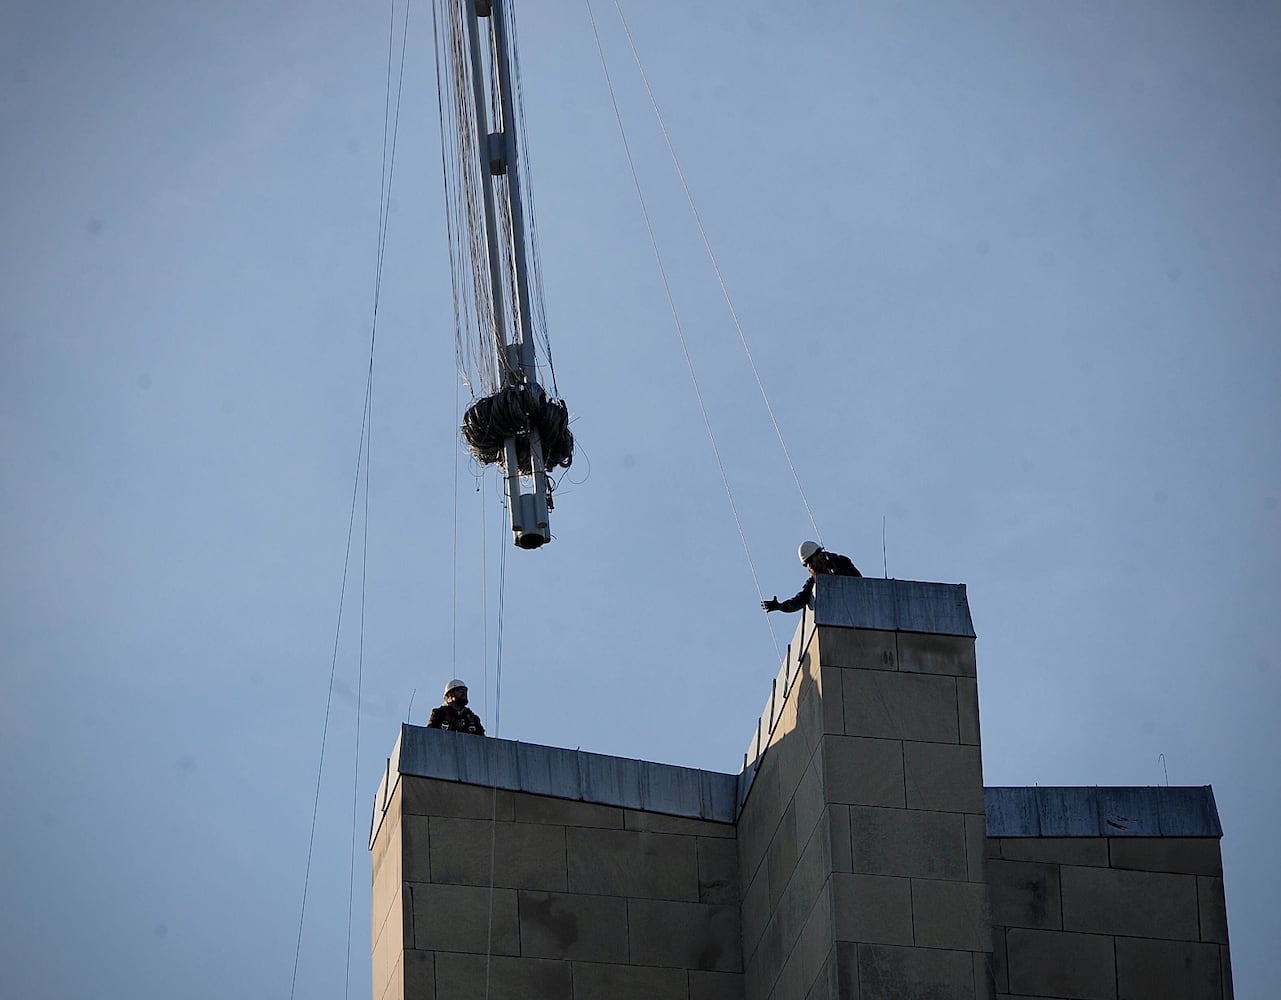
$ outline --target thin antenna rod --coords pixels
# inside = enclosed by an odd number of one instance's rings
[[[884,578],[888,579],[888,565],[887,558],[886,535],[886,516],[883,514],[883,529],[882,533],[883,537],[883,572]]]

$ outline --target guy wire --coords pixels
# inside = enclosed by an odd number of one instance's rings
[[[767,393],[727,286],[673,144],[619,1],[613,1],[669,153],[723,296],[742,345],[786,461],[791,472],[802,503],[815,533],[816,540],[822,545],[822,537]]]
[[[344,997],[349,997],[350,981],[352,917],[354,897],[354,883],[359,785],[361,702],[363,687],[363,652],[366,610],[370,474],[370,459],[372,448],[372,391],[367,394],[365,420],[366,434],[363,523],[362,530],[361,581],[356,695],[355,700],[355,728],[352,797],[351,849],[349,872],[349,886]],[[369,376],[371,391],[373,372],[371,367]]]
[[[390,4],[382,163],[380,174],[380,199],[374,294],[364,401],[343,565],[332,655],[313,803],[295,954],[291,977],[290,998],[295,996],[318,813],[329,719],[331,714],[336,667],[360,480],[362,459],[366,462],[366,523],[368,512],[368,474],[367,451],[378,312],[388,217],[388,208],[393,174],[400,102],[403,89],[405,43],[402,35],[401,60],[394,123],[391,128],[391,143],[389,151],[387,140],[395,29],[395,0]],[[348,930],[347,937],[348,971],[350,963],[350,939],[351,901],[349,888]],[[363,630],[364,582],[362,569],[362,619],[361,654],[363,658]],[[357,699],[357,765],[359,750],[359,693]],[[409,4],[407,0],[403,32],[407,32]],[[353,830],[355,819],[355,806],[353,802]],[[365,548],[367,554],[367,522]]]
[[[590,0],[585,0],[609,94],[645,224],[664,288],[676,331],[720,475],[759,599],[764,600],[763,592],[711,424],[687,344],[664,263],[657,242],[625,131]],[[782,652],[772,626],[767,619],[765,623],[775,649],[777,658],[781,659]]]

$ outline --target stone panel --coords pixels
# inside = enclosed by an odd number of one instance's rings
[[[934,1000],[974,1000],[972,958],[970,952],[870,944],[857,945],[857,962],[860,1000],[901,1000],[918,997]],[[838,948],[849,947],[838,941]]]
[[[645,968],[636,966],[587,963],[573,963],[573,998],[600,998],[604,1000],[688,1000],[689,995],[687,974],[684,970],[671,968]],[[556,1000],[567,1000],[572,995],[567,991]]]
[[[492,902],[493,926],[491,946],[489,921],[490,909],[490,891],[488,887],[414,883],[405,883],[410,906],[413,948],[423,950],[478,953],[484,955],[490,949],[494,955],[518,955],[519,951],[516,892],[508,889],[494,889]]]
[[[393,909],[399,914],[402,879],[402,860],[403,856],[400,819],[397,815],[393,823],[385,823],[376,847],[383,849],[375,854],[376,864],[372,872],[371,899],[371,933],[375,938]]]
[[[629,899],[627,903],[628,937],[631,961],[637,964],[725,972],[742,971],[741,940],[738,907],[655,900]]]
[[[986,861],[989,842],[986,836],[985,819],[984,815],[966,814],[965,819],[965,837],[967,861],[967,880],[975,882],[984,882],[988,879]]]
[[[1009,929],[1006,933],[1006,958],[1010,992],[1015,995],[1048,996],[1080,1000],[1116,1000],[1116,963],[1112,936],[1020,929]]]
[[[376,838],[371,846],[371,880],[375,884],[386,863],[391,862],[399,873],[402,855],[400,802],[398,785]],[[390,881],[396,882],[400,880],[398,876]]]
[[[492,823],[488,821],[432,817],[430,823],[431,882],[490,885],[492,863],[493,884],[500,887],[564,891],[567,887],[566,844],[564,827],[529,823]]]
[[[913,945],[912,895],[911,879],[900,877],[861,875],[835,873],[832,877],[835,940],[843,941],[904,945]]]
[[[735,838],[736,833],[734,824],[667,815],[631,809],[623,809],[623,820],[625,829],[704,837]]]
[[[400,953],[397,953],[397,959],[392,971],[381,988],[376,985],[373,995],[380,1000],[406,1000],[407,996],[404,987],[403,960]],[[434,996],[430,992],[427,997]]]
[[[739,845],[740,877],[749,881],[755,877],[757,869],[763,863],[765,854],[781,816],[787,798],[780,797],[777,772],[768,753],[760,764],[747,799],[740,813],[737,831],[737,841]]]
[[[734,973],[722,973],[691,970],[688,974],[688,984],[689,1000],[744,1000],[744,990],[743,975]]]
[[[539,892],[527,890],[519,892],[520,954],[529,957],[582,960],[602,962],[628,962],[627,936],[628,921],[626,901],[618,897]]]
[[[998,994],[1009,993],[1008,963],[1006,945],[1006,929],[999,926],[993,927],[993,952],[991,958],[991,966],[995,989]]]
[[[889,673],[882,671],[847,671],[842,679],[846,735],[891,739],[954,743],[959,741],[956,682],[952,677],[918,674]]]
[[[755,951],[771,915],[768,890],[768,876],[766,870],[762,867],[744,895],[741,910],[742,933],[745,956],[751,956]]]
[[[1041,862],[1082,866],[1109,867],[1108,841],[1104,838],[1087,837],[1076,838],[1006,837],[992,839],[996,852],[995,856],[1008,860]]]
[[[895,671],[897,659],[897,635],[892,631],[845,628],[834,626],[823,626],[818,631],[818,652],[820,663],[824,666],[845,668]]]
[[[698,870],[698,898],[699,902],[720,904],[739,903],[738,863],[737,846],[734,841],[721,838],[700,838],[696,842],[696,850]]]
[[[850,807],[843,805],[829,805],[827,811],[828,816],[829,840],[833,871],[853,872]]]
[[[820,673],[821,679],[823,710],[823,730],[825,734],[841,734],[845,732],[843,709],[842,682],[843,669],[835,667],[823,666]]]
[[[975,640],[968,637],[901,632],[897,636],[898,671],[947,675],[970,678],[976,677]]]
[[[747,968],[746,980],[749,996],[756,989],[763,989],[762,996],[767,994],[796,944],[831,873],[830,843],[821,824],[810,837],[778,904],[768,915],[768,922]]]
[[[624,809],[620,807],[587,802],[575,801],[525,793],[514,795],[512,815],[505,818],[523,822],[556,825],[622,829],[624,825]]]
[[[793,729],[784,732],[775,732],[775,739],[768,752],[768,757],[774,758],[778,771],[778,784],[781,800],[785,802],[792,797],[810,760],[811,750],[807,746],[801,733],[797,730]],[[790,715],[790,709],[784,715]]]
[[[1216,877],[1198,876],[1197,886],[1200,941],[1228,944],[1228,929],[1223,879]]]
[[[789,962],[794,964],[797,972],[795,983],[798,1000],[805,1000],[815,979],[819,977],[833,944],[833,912],[831,883],[827,882],[818,894],[806,920],[800,936],[793,948]]]
[[[1062,866],[1060,872],[1064,930],[1195,941],[1199,936],[1195,876]]]
[[[873,808],[850,805],[852,857],[853,870],[859,873],[962,880],[967,878],[964,825],[962,814]]]
[[[972,955],[974,974],[974,991],[976,1000],[995,1000],[995,964],[992,952],[977,952]]]
[[[906,804],[902,742],[893,740],[829,735],[824,737],[822,750],[827,801],[860,805],[894,807],[903,808]]]
[[[823,698],[817,679],[813,675],[815,664],[808,656],[802,661],[800,677],[793,684],[793,689],[789,696],[798,698],[797,721],[798,731],[802,738],[808,752],[812,752],[825,730]]]
[[[998,926],[1062,930],[1059,870],[1057,865],[1028,862],[988,860],[988,868],[991,890],[993,920]]]
[[[984,809],[982,767],[979,747],[949,744],[905,742],[903,746],[903,764],[908,808],[983,814]]]
[[[491,787],[442,780],[402,775],[400,781],[403,815],[441,816],[506,821],[514,819],[513,804],[516,795],[510,791],[498,790],[496,794]]]
[[[435,996],[435,964],[433,952],[409,949],[404,952],[404,972],[403,979],[405,1000],[432,1000]]]
[[[776,906],[791,876],[799,855],[794,802],[789,804],[785,811],[767,851],[766,861],[769,883],[769,900],[771,907]]]
[[[987,885],[980,883],[919,879],[911,879],[914,943],[917,947],[988,952],[992,951],[991,920]]]
[[[1162,1000],[1215,1000],[1222,996],[1222,982],[1218,946],[1214,944],[1118,938],[1116,944],[1118,1000],[1148,1000],[1153,997]]]
[[[796,816],[796,825],[798,842],[805,842],[822,817],[825,806],[824,773],[826,756],[824,747],[820,745],[811,758],[798,784],[793,798]]]
[[[404,930],[405,920],[401,907],[397,906],[386,918],[375,939],[371,953],[371,976],[374,996],[381,997],[389,990],[392,979],[396,979],[396,992],[400,992],[400,984],[403,973],[401,957],[406,944]]]
[[[695,838],[637,831],[578,828],[566,829],[568,864],[568,888],[572,892],[698,901],[699,889]]]
[[[436,995],[441,1000],[566,1000],[573,996],[571,963],[522,957],[494,956],[487,961],[486,955],[437,953],[435,957]],[[683,998],[684,994],[672,994],[672,998]]]
[[[416,815],[404,815],[401,824],[403,839],[403,870],[402,879],[406,881],[427,882],[432,881],[430,863],[430,832],[431,817]],[[476,820],[472,822],[485,822],[488,826],[488,821]]]
[[[958,706],[958,716],[960,739],[961,744],[978,746],[981,742],[978,692],[976,678],[956,678]]]
[[[803,967],[803,959],[799,949],[794,949],[788,956],[781,973],[776,980],[769,994],[769,1000],[804,1000],[809,985]]]
[[[1159,838],[1128,837],[1108,839],[1111,868],[1216,876],[1223,875],[1219,840],[1211,838]]]
[[[837,976],[837,967],[835,949],[835,945],[831,944],[822,967],[807,995],[805,1000],[836,1000],[840,997]]]

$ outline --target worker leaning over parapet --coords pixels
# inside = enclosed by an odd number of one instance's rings
[[[427,724],[428,728],[432,728],[479,735],[485,735],[484,728],[478,716],[468,708],[468,690],[465,682],[459,679],[452,679],[447,683],[444,694],[445,704],[432,710]]]
[[[781,602],[775,596],[760,603],[765,612],[775,611],[794,612],[808,605],[812,597],[817,575],[828,575],[862,577],[861,573],[848,557],[825,550],[816,542],[807,540],[801,543],[798,550],[799,558],[810,574],[800,591],[793,597]]]

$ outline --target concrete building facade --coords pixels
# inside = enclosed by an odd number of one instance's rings
[[[986,788],[983,784],[973,628],[963,585],[828,577],[804,614],[736,776],[404,726],[376,796],[371,836],[374,1000],[487,997],[532,1000],[979,1000],[1022,998],[1221,1000],[1232,995],[1217,815],[1209,788]]]

